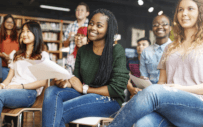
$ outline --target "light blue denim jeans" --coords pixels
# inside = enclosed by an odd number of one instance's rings
[[[36,99],[37,94],[36,90],[19,89],[1,89],[0,92],[0,113],[2,112],[2,108],[5,107],[12,108],[27,107],[31,107],[34,103]]]
[[[65,123],[68,123],[76,119],[84,117],[96,116],[103,117],[108,117],[116,113],[120,108],[120,107],[117,101],[108,97],[96,94],[88,94],[84,95],[76,91],[75,89],[71,88],[60,88],[56,86],[52,86],[48,88],[47,88],[45,92],[45,95],[43,103],[42,116],[42,126],[45,127],[65,127]]]
[[[169,121],[174,125],[180,127],[202,127],[203,125],[203,102],[197,95],[187,92],[179,90],[173,88],[160,85],[152,85],[140,92],[136,95],[121,109],[112,122],[108,127],[131,127],[134,123],[139,124],[139,120],[145,119],[149,118],[149,120],[152,124],[157,125],[157,118],[161,116]],[[149,114],[155,114],[153,113],[160,114],[154,118],[149,116],[151,115]],[[139,127],[143,127],[145,126],[141,126]],[[158,122],[160,122],[159,119]]]
[[[2,82],[6,79],[10,69],[7,67],[2,67]]]

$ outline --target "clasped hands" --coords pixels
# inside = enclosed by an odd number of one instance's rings
[[[55,78],[54,80],[54,84],[59,87],[62,88],[67,88],[65,87],[71,88],[71,87],[75,89],[77,91],[81,93],[83,92],[83,85],[80,80],[76,77],[75,76],[70,79],[66,79],[66,80],[61,79],[59,80]]]

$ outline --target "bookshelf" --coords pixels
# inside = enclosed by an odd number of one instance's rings
[[[42,34],[44,43],[47,43],[49,49],[48,53],[49,52],[51,60],[56,61],[58,60],[56,59],[62,59],[62,52],[59,50],[62,48],[64,39],[64,32],[69,24],[74,22],[72,21],[63,20],[53,19],[37,17],[33,17],[17,15],[12,15],[14,18],[18,29],[20,29],[23,23],[30,21],[35,21],[39,23],[41,27],[42,31]],[[0,23],[1,25],[3,21],[3,17],[8,14],[0,14]]]

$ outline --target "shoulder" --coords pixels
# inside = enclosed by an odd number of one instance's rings
[[[173,42],[171,43],[169,43],[169,44],[165,46],[164,51],[166,51],[169,47],[173,46]]]
[[[113,47],[113,52],[118,53],[122,51],[124,52],[124,49],[122,45],[120,44],[114,44]]]
[[[113,55],[114,59],[116,57],[122,56],[125,56],[125,51],[121,44],[115,44],[113,47]]]
[[[77,21],[73,21],[75,22],[69,24],[67,28],[70,29],[73,25],[77,24]]]
[[[144,49],[142,52],[145,53],[154,51],[153,48],[154,48],[154,44],[152,45],[151,45]]]
[[[48,52],[44,51],[43,50],[41,54],[43,60],[44,59],[49,59],[49,55]]]

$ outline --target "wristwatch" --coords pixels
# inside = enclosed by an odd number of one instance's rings
[[[89,87],[87,84],[84,84],[83,87],[83,94],[87,94],[87,91]]]

